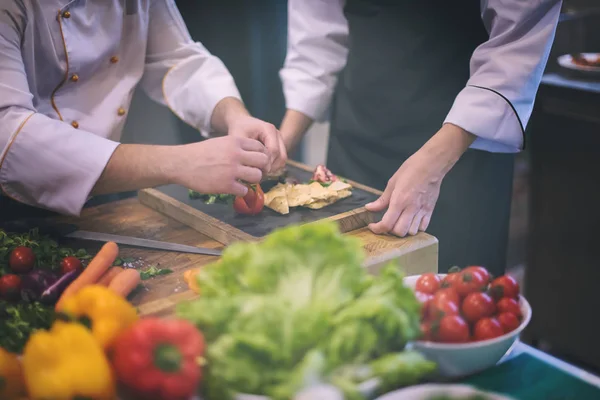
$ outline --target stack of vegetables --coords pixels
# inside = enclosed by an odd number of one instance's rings
[[[26,342],[21,359],[16,354],[0,348],[0,399],[7,400],[26,398],[33,400],[72,400],[76,399],[115,400],[118,391],[122,399],[188,400],[197,390],[202,375],[199,366],[204,350],[204,337],[191,323],[181,320],[139,319],[136,309],[126,300],[127,286],[124,281],[116,288],[94,284],[114,262],[118,254],[118,249],[114,243],[107,243],[90,263],[87,269],[66,288],[56,306],[55,317],[47,329],[39,329],[32,333]]]
[[[262,243],[235,243],[228,248],[219,262],[202,268],[196,277],[200,299],[178,305],[178,316],[192,322],[201,329],[207,341],[207,350],[203,391],[206,399],[228,400],[240,393],[266,396],[274,400],[288,400],[311,385],[325,384],[333,385],[342,391],[346,399],[367,399],[405,385],[413,384],[435,370],[435,365],[416,352],[405,350],[406,343],[419,337],[420,305],[413,292],[403,284],[402,276],[395,265],[390,265],[377,276],[370,276],[362,266],[363,251],[359,240],[341,235],[335,223],[314,223],[284,228],[271,234]]]
[[[61,296],[75,291],[83,286],[97,283],[109,287],[115,292],[126,296],[140,283],[140,273],[133,269],[125,269],[113,266],[119,251],[115,243],[107,243],[93,259],[84,249],[75,250],[58,246],[57,242],[48,237],[39,234],[36,230],[23,234],[8,233],[0,229],[0,347],[13,352],[21,352],[25,342],[31,333],[38,329],[48,329],[54,317],[54,306]]]

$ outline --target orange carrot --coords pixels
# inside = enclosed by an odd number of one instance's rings
[[[112,267],[102,275],[102,277],[98,280],[97,284],[105,286],[108,286],[112,280],[113,279],[121,272],[123,271],[123,267]]]
[[[118,246],[113,242],[107,242],[90,262],[83,272],[66,288],[56,305],[56,310],[60,310],[62,304],[65,298],[75,293],[85,286],[96,283],[108,269],[112,266],[118,255]]]
[[[129,268],[121,272],[115,277],[113,278],[108,287],[116,293],[126,298],[140,283],[141,279],[139,271]]]

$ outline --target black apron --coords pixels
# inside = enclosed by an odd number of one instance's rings
[[[327,165],[338,174],[383,190],[388,180],[405,160],[414,153],[439,130],[457,95],[465,86],[469,77],[469,62],[474,49],[489,38],[481,20],[479,0],[448,0],[422,1],[394,0],[347,0],[344,12],[349,24],[349,51],[347,64],[340,77],[334,101]],[[453,265],[465,266],[474,264],[485,265],[495,274],[500,274],[505,268],[513,173],[514,155],[468,150],[444,179],[439,199],[427,232],[439,238],[439,271],[444,272]]]

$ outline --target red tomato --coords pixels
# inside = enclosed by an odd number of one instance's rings
[[[233,204],[234,209],[237,213],[245,215],[255,215],[261,212],[264,206],[264,193],[260,185],[258,184],[248,186],[248,191],[246,195],[242,197],[236,197]]]
[[[500,277],[493,280],[490,286],[490,292],[493,297],[498,300],[503,297],[518,298],[520,289],[517,281],[512,277],[508,275],[504,275]]]
[[[512,313],[519,318],[522,316],[520,307],[518,303],[515,299],[507,297],[503,297],[497,302],[496,306],[499,313],[508,312]]]
[[[504,333],[508,333],[518,328],[520,324],[519,318],[514,314],[510,312],[502,312],[496,317],[502,328]]]
[[[70,272],[74,270],[81,271],[79,272],[83,271],[83,266],[80,260],[76,257],[70,256],[72,257],[66,257],[62,260],[60,265],[62,274],[65,274]]]
[[[441,342],[450,343],[463,343],[469,341],[470,336],[468,324],[464,320],[463,318],[458,315],[449,315],[442,318],[439,324],[439,328],[437,332],[437,336]]]
[[[485,318],[478,320],[474,327],[474,340],[485,340],[490,339],[501,336],[504,334],[503,328],[498,320],[494,318]]]
[[[421,310],[421,318],[423,319],[427,319],[428,315],[428,311],[429,305],[433,297],[434,296],[429,294],[416,291],[418,292],[415,292],[416,297],[419,301],[421,304],[422,309]]]
[[[20,293],[21,285],[21,279],[19,276],[12,274],[7,274],[0,277],[0,298],[8,300],[14,300],[18,299]]]
[[[431,273],[427,273],[422,275],[417,279],[416,286],[416,290],[428,294],[434,294],[440,288],[441,280],[436,274]]]
[[[458,272],[454,272],[446,275],[442,281],[441,287],[445,288],[456,288],[458,281],[460,278],[460,273]]]
[[[446,289],[442,289],[435,293],[429,304],[428,311],[429,315],[428,316],[435,319],[441,318],[447,315],[457,315],[459,312],[459,299],[458,295],[454,289],[448,288]]]
[[[463,315],[467,321],[474,323],[483,318],[492,316],[496,310],[496,306],[492,298],[488,294],[481,292],[475,292],[467,295],[467,296],[463,301],[461,309]]]
[[[23,274],[28,272],[34,267],[35,261],[35,256],[32,249],[28,247],[21,246],[14,249],[11,253],[9,259],[9,265],[12,271],[19,274]]]
[[[462,297],[466,297],[469,293],[478,292],[482,292],[486,287],[486,283],[484,278],[479,272],[475,271],[462,271],[458,280],[455,287],[458,293]]]
[[[485,284],[488,284],[490,280],[490,275],[489,271],[485,268],[481,266],[470,266],[466,268],[462,271],[469,272],[477,272],[481,274],[484,280]]]

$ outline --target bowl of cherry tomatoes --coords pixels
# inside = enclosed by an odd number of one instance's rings
[[[413,288],[422,305],[421,325],[422,337],[413,343],[414,348],[438,364],[438,372],[445,377],[459,377],[472,374],[494,366],[507,354],[531,319],[531,307],[525,298],[521,296],[518,282],[508,274],[493,279],[485,268],[477,266],[471,266],[461,270],[454,268],[447,274],[427,274],[406,277],[404,281],[407,286]]]

